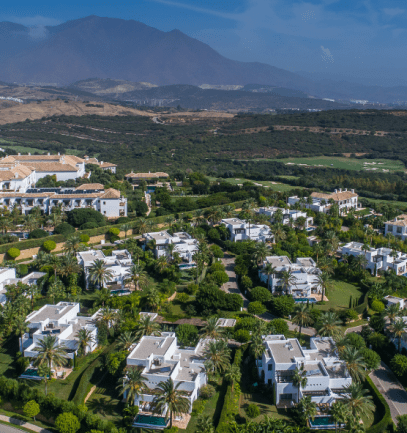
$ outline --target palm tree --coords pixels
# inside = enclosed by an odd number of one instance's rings
[[[218,318],[216,317],[211,317],[207,319],[205,326],[201,329],[200,333],[202,339],[210,339],[217,340],[221,339],[225,337],[225,333],[224,328],[220,327],[218,324]]]
[[[84,328],[78,330],[75,336],[78,340],[78,352],[79,356],[86,355],[87,350],[95,340],[92,334],[92,331]]]
[[[80,251],[83,250],[84,246],[78,234],[74,234],[71,236],[65,241],[64,248],[65,251],[70,254],[75,254]]]
[[[161,303],[161,298],[160,294],[156,288],[152,287],[153,288],[150,288],[146,296],[147,304],[151,307],[153,311],[157,311]]]
[[[38,366],[37,373],[39,377],[43,377],[44,378],[45,390],[45,395],[47,395],[47,384],[48,380],[51,376],[51,370],[44,362],[42,365]]]
[[[280,273],[279,278],[281,287],[288,295],[289,287],[294,286],[296,285],[297,279],[293,274],[292,270],[290,268],[289,270],[285,270]]]
[[[108,307],[103,307],[100,311],[97,316],[97,320],[98,324],[102,324],[106,326],[108,328],[110,328],[112,324],[116,321],[117,317],[117,313],[112,309]]]
[[[121,224],[120,230],[124,232],[125,234],[125,239],[127,239],[127,232],[131,230],[131,228],[132,228],[130,224],[126,223],[122,225]]]
[[[341,325],[341,321],[339,320],[337,315],[333,312],[327,312],[323,313],[317,323],[317,330],[319,335],[325,337],[323,336],[328,336],[336,338],[341,335],[341,330],[339,326]]]
[[[47,292],[47,296],[52,298],[52,301],[54,305],[55,303],[55,298],[61,297],[60,298],[64,297],[65,293],[65,287],[62,282],[61,280],[57,279],[49,285]]]
[[[308,420],[309,418],[314,419],[315,415],[317,415],[318,411],[316,403],[311,401],[311,396],[305,396],[307,397],[303,397],[299,403],[299,407],[302,413],[305,420]]]
[[[231,383],[231,388],[233,394],[234,383],[240,381],[241,377],[240,367],[237,365],[232,364],[228,367],[224,374],[224,376],[227,381]]]
[[[258,265],[263,262],[266,258],[270,251],[266,244],[262,242],[257,242],[255,248],[253,255],[253,259],[257,265]]]
[[[173,414],[178,415],[189,412],[190,406],[190,402],[187,392],[178,389],[184,382],[178,382],[176,386],[170,377],[166,382],[160,382],[156,389],[157,393],[154,397],[153,402],[154,412],[162,414],[167,408],[170,413],[170,429],[172,426],[173,418]]]
[[[160,256],[156,261],[155,266],[158,272],[158,273],[162,273],[168,266],[167,258],[164,256]]]
[[[106,268],[103,260],[96,259],[90,267],[88,271],[89,277],[90,282],[98,287],[104,287],[107,283],[113,279],[113,273],[110,269]]]
[[[173,215],[168,215],[165,219],[165,224],[168,224],[170,229],[172,227],[172,223],[173,224],[175,219]]]
[[[132,332],[128,331],[124,331],[120,336],[117,341],[117,349],[121,351],[128,351],[133,344],[135,343],[136,339],[135,335]]]
[[[366,394],[370,392],[366,389],[364,389],[361,383],[354,382],[346,387],[346,392],[344,395],[343,402],[348,408],[354,420],[358,420],[365,416],[371,415],[375,409],[375,407],[372,400],[372,396]]]
[[[405,334],[407,331],[407,325],[401,317],[400,319],[396,320],[390,325],[389,329],[394,338],[398,339],[398,350],[400,353],[401,349],[401,340],[405,338]]]
[[[401,315],[400,304],[390,304],[386,309],[384,313],[386,318],[388,318],[391,324],[393,323],[395,319]]]
[[[61,223],[62,221],[61,215],[60,215],[56,213],[51,213],[48,217],[47,224],[48,226],[55,227]]]
[[[41,340],[38,340],[37,345],[34,350],[38,352],[38,354],[35,358],[34,365],[39,367],[44,364],[51,370],[53,364],[56,368],[62,366],[66,363],[67,356],[67,352],[64,345],[58,345],[58,340],[56,336],[48,335]]]
[[[309,313],[307,305],[303,303],[297,306],[295,310],[295,314],[292,318],[292,322],[297,325],[299,326],[299,331],[300,337],[301,339],[301,335],[302,327],[310,325],[312,323],[312,319]]]
[[[95,306],[98,305],[102,305],[103,308],[105,306],[105,302],[110,298],[111,294],[109,289],[103,287],[99,290],[97,291],[96,295]]]
[[[368,263],[368,262],[367,258],[363,255],[359,255],[355,257],[353,261],[352,266],[355,270],[359,270],[360,271],[364,268],[365,268]]]
[[[263,266],[262,273],[266,275],[267,275],[267,286],[270,290],[270,277],[276,273],[276,269],[271,263],[267,263]]]
[[[318,260],[319,256],[323,254],[324,250],[323,245],[322,247],[321,243],[317,243],[313,248],[316,256],[316,260],[318,263]]]
[[[216,340],[214,341],[209,341],[203,352],[203,356],[206,360],[205,365],[208,371],[215,372],[222,372],[226,370],[230,363],[230,350],[224,340]]]
[[[40,291],[37,285],[33,284],[31,284],[27,286],[25,293],[28,295],[29,295],[31,302],[31,308],[33,311],[34,306],[34,302],[39,296],[40,298]]]
[[[261,332],[256,332],[252,337],[252,342],[250,348],[253,355],[256,361],[256,366],[258,362],[258,361],[262,356],[266,349],[263,343],[262,335]]]
[[[339,240],[336,235],[336,234],[333,230],[329,230],[331,231],[326,232],[325,237],[325,243],[331,255],[335,252],[336,252],[339,246]]]
[[[135,404],[135,399],[139,397],[143,392],[149,391],[145,383],[148,379],[142,376],[142,370],[138,368],[128,368],[123,378],[122,376],[121,383],[116,387],[120,391],[120,395],[126,394],[126,402],[132,406],[136,405]]]
[[[172,244],[168,244],[167,247],[168,257],[169,255],[170,260],[172,260],[173,256],[174,250],[176,246],[175,244],[171,243]]]
[[[54,278],[56,281],[57,275],[57,273],[59,273],[61,269],[61,258],[55,255],[48,254],[46,258],[47,259],[47,263],[46,264],[52,268],[54,272]]]
[[[20,338],[20,350],[23,351],[23,335],[29,330],[28,325],[29,324],[25,321],[25,317],[21,316],[19,316],[14,319],[14,331],[16,335]]]
[[[80,274],[82,272],[82,268],[78,263],[76,257],[72,254],[65,254],[67,255],[63,256],[60,271],[61,275],[69,277],[69,276],[76,275]]]
[[[210,416],[207,416],[200,414],[197,420],[197,424],[195,429],[195,433],[214,433],[214,426],[212,420]]]
[[[134,264],[130,267],[130,269],[128,273],[129,277],[132,281],[133,282],[136,289],[138,290],[141,288],[139,287],[144,288],[147,286],[148,282],[148,276],[147,274],[140,265]]]
[[[322,291],[321,301],[324,301],[324,299],[327,289],[332,287],[332,282],[328,273],[324,272],[322,272],[319,276],[318,274],[317,282],[320,287]]]
[[[348,406],[347,407],[343,400],[338,400],[334,402],[330,408],[330,414],[334,420],[335,422],[335,432],[336,430],[337,424],[339,424],[339,429],[341,429],[341,424],[346,424],[348,419],[350,416],[350,412]]]
[[[300,390],[301,388],[305,388],[308,382],[307,375],[307,374],[304,368],[304,364],[302,363],[300,367],[301,368],[296,368],[292,377],[293,386],[297,387],[298,391],[298,402],[300,399]]]
[[[144,218],[140,218],[136,226],[136,230],[138,234],[142,234],[146,233],[146,232],[148,228],[148,224],[146,219]]]
[[[137,327],[136,333],[135,335],[137,339],[139,339],[144,336],[155,335],[160,335],[160,327],[159,323],[152,321],[150,316],[146,315],[140,319],[140,322]]]
[[[282,224],[275,224],[272,231],[273,231],[275,242],[278,243],[286,239],[286,234],[283,228]]]
[[[352,378],[356,382],[360,382],[364,379],[366,375],[366,370],[365,372],[366,365],[363,357],[359,350],[354,347],[350,346],[346,346],[341,353],[341,357],[344,361],[347,369]]]

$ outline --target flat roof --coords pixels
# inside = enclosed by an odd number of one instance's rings
[[[275,267],[287,265],[289,265],[292,263],[291,262],[287,256],[267,256],[265,260],[266,262],[272,264],[274,268]]]
[[[48,304],[33,314],[27,316],[27,321],[32,322],[41,322],[47,319],[52,320],[57,320],[65,315],[79,304],[75,303],[67,303],[64,305],[50,305]]]
[[[150,355],[161,356],[165,354],[171,345],[175,341],[175,337],[163,336],[144,336],[137,345],[133,352],[129,356],[129,358],[134,359],[147,359]]]
[[[276,363],[290,363],[294,361],[294,358],[301,358],[305,356],[297,339],[286,339],[288,340],[283,340],[267,341],[268,347]]]

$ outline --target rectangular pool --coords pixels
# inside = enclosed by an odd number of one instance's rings
[[[24,373],[20,375],[20,378],[22,378],[40,380],[44,379],[43,377],[38,375],[38,369],[28,368]],[[50,377],[51,376],[48,376],[48,380]]]
[[[332,417],[328,415],[325,415],[321,416],[316,416],[313,421],[310,417],[309,421],[310,429],[335,429],[335,424]]]
[[[317,302],[315,298],[294,298],[296,304],[297,303],[307,303],[307,302],[311,303],[315,303]]]
[[[169,419],[167,419],[163,417],[154,416],[150,415],[138,414],[135,419],[133,423],[133,427],[142,427],[152,429],[162,429],[166,428],[169,423]]]

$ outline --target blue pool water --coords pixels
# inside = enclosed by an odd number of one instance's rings
[[[295,298],[295,303],[307,303],[307,301],[310,303],[314,303],[318,302],[314,299],[316,298]]]
[[[114,290],[110,292],[112,295],[119,294],[117,295],[124,294],[130,294],[131,292],[127,290],[121,289],[117,289],[119,290]]]
[[[167,426],[168,422],[167,418],[162,417],[152,416],[150,415],[138,414],[135,419],[133,425],[133,426],[137,425],[150,426],[150,428],[155,429],[163,429]]]
[[[308,231],[312,231],[315,229],[312,227],[308,227],[304,230]]]
[[[309,419],[310,428],[313,429],[328,429],[335,428],[335,424],[331,416],[317,416],[313,419],[315,420]]]

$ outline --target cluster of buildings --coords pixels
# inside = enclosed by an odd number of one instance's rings
[[[113,294],[123,294],[126,282],[130,276],[130,269],[132,265],[132,255],[125,249],[123,250],[113,250],[111,256],[105,256],[102,250],[90,250],[76,253],[78,262],[84,269],[86,288],[88,288],[90,284],[90,271],[96,260],[103,261],[104,265],[110,272],[110,276],[104,286],[110,289]]]
[[[159,232],[143,233],[144,243],[144,250],[148,243],[153,244],[153,252],[156,258],[165,257],[170,257],[170,255],[178,254],[182,261],[178,266],[183,269],[195,266],[195,263],[193,257],[198,250],[199,242],[186,232],[179,232],[171,234],[167,231],[163,231]],[[171,252],[169,245],[175,245]]]
[[[150,183],[155,183],[159,181],[168,180],[169,178],[169,174],[164,172],[158,172],[138,173],[134,173],[133,170],[131,172],[125,175],[125,179],[132,183],[139,184],[144,181]]]
[[[312,294],[319,294],[322,290],[318,280],[322,272],[317,266],[314,260],[310,257],[302,258],[297,258],[293,264],[287,256],[269,256],[264,260],[262,268],[259,271],[259,277],[269,288],[272,293],[282,293],[283,291],[291,295],[295,298],[305,299],[309,299]],[[268,276],[264,271],[265,264],[271,264],[274,269],[274,273]],[[283,272],[290,272],[291,278],[286,287],[282,277]]]
[[[384,232],[385,236],[389,234],[391,234],[396,237],[400,238],[404,241],[407,237],[407,216],[406,214],[402,214],[390,221],[385,222],[385,230]]]
[[[222,219],[221,223],[224,224],[229,231],[230,235],[230,240],[234,242],[246,240],[253,240],[261,242],[274,242],[274,237],[270,229],[267,225],[261,224],[255,224],[247,222],[238,218],[225,218],[227,219]]]
[[[317,404],[331,405],[338,399],[342,398],[347,386],[351,384],[352,380],[344,362],[340,360],[334,340],[330,337],[310,338],[310,349],[302,348],[297,338],[286,338],[282,335],[270,335],[263,338],[263,343],[266,349],[257,365],[260,377],[264,378],[264,382],[274,387],[276,405],[282,407],[290,407],[306,396],[311,396],[311,400]],[[293,384],[293,376],[296,369],[303,369],[306,373],[307,383],[305,387],[298,387]]]
[[[300,210],[279,208],[277,207],[261,207],[255,211],[258,213],[270,217],[270,222],[275,224],[277,214],[281,215],[281,220],[282,224],[287,225],[294,223],[300,218],[304,218],[304,228],[309,228],[313,223],[313,217],[308,216],[306,212]]]

